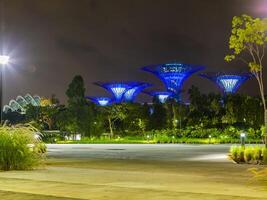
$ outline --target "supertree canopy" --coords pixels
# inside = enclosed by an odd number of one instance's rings
[[[156,97],[159,101],[161,103],[165,103],[169,98],[173,97],[174,94],[172,92],[166,91],[151,91],[147,92],[147,91],[143,93],[145,93],[151,96]]]
[[[111,98],[107,97],[86,97],[86,98],[91,100],[92,101],[96,104],[100,106],[106,106],[111,104],[112,100]]]
[[[177,97],[180,94],[184,81],[190,76],[194,73],[198,71],[202,70],[205,68],[203,66],[199,66],[187,64],[173,62],[173,63],[154,65],[147,66],[142,68],[142,70],[149,72],[155,75],[162,80],[167,90],[174,93]]]
[[[106,89],[107,90],[112,94],[114,98],[114,102],[118,103],[122,102],[124,95],[128,90],[136,86],[138,86],[138,82],[107,82],[103,83],[99,82],[96,82],[95,84]]]
[[[200,74],[200,76],[208,79],[212,81],[217,84],[222,91],[226,94],[227,93],[234,93],[238,90],[242,83],[243,83],[251,77],[252,75],[251,73],[233,74],[224,74],[220,73],[214,74],[209,73],[205,74]]]
[[[129,102],[133,102],[136,96],[143,90],[148,87],[152,86],[152,84],[140,82],[141,83],[137,83],[139,84],[135,86],[133,87],[132,87],[125,92],[124,95],[124,101]]]

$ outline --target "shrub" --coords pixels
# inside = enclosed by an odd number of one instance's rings
[[[232,146],[230,149],[230,155],[231,159],[238,163],[239,162],[238,157],[239,147],[235,146]]]
[[[172,140],[173,139],[166,134],[155,134],[153,140],[154,138],[155,143],[170,143]]]
[[[245,161],[244,156],[244,154],[245,148],[241,146],[232,146],[230,150],[230,156],[234,161],[238,163],[243,162]]]
[[[41,142],[39,143],[37,143],[34,147],[33,149],[36,153],[41,154],[45,154],[47,151],[47,145],[46,147],[45,143]]]
[[[243,162],[247,163],[262,164],[262,163],[267,164],[267,150],[264,146],[263,148],[258,146],[248,147],[236,146],[232,146],[230,150],[230,155],[231,159],[238,163],[242,163]]]
[[[230,127],[225,128],[223,131],[222,135],[225,135],[232,138],[239,138],[240,136],[240,131],[236,128],[232,126],[228,126]]]
[[[249,147],[248,147],[244,149],[244,161],[248,163],[252,160],[254,155],[254,151],[253,148]]]
[[[267,148],[263,147],[265,148],[262,148],[262,162],[265,164],[267,164]]]
[[[262,152],[263,148],[262,148],[258,146],[257,146],[253,148],[253,158],[254,162],[258,164],[259,163],[261,163],[263,159]]]
[[[37,130],[33,127],[29,125],[19,125],[15,127],[8,127],[6,126],[0,127],[0,170],[17,170],[32,169],[40,164],[43,157],[43,154],[46,148],[44,144],[40,144],[40,141],[36,135]]]

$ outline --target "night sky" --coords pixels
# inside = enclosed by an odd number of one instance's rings
[[[233,16],[245,13],[254,16],[262,17],[267,16],[267,1],[243,0],[42,0],[1,0],[4,5],[4,11],[2,21],[5,25],[4,40],[4,47],[12,58],[12,64],[4,72],[5,81],[4,90],[4,102],[21,94],[30,93],[48,97],[53,93],[64,103],[66,99],[65,92],[69,83],[75,75],[79,74],[83,76],[86,86],[86,95],[108,95],[105,90],[91,83],[97,81],[146,81],[156,84],[155,89],[162,89],[162,83],[152,75],[141,71],[140,67],[151,64],[165,63],[173,60],[193,64],[207,65],[206,71],[221,71],[226,72],[231,71],[248,70],[242,62],[225,63],[224,58],[228,51],[228,40],[231,29],[231,21]],[[202,92],[218,91],[214,83],[212,83],[195,75],[186,81],[184,89],[188,88],[193,84],[198,86]],[[258,94],[256,80],[248,80],[239,91],[251,94]],[[140,95],[139,100],[149,100],[145,95]]]

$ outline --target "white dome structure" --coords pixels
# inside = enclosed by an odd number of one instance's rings
[[[17,112],[21,114],[25,114],[27,106],[31,104],[31,105],[36,106],[40,106],[40,102],[41,98],[37,95],[31,96],[30,94],[26,94],[24,97],[20,95],[16,97],[16,100],[12,99],[11,99],[7,105],[4,105],[3,110],[4,113],[13,112]]]

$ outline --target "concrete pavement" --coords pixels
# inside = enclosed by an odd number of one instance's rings
[[[77,158],[100,159],[125,159],[148,160],[154,160],[177,161],[196,161],[219,162],[230,162],[227,158],[228,153],[231,145],[227,144],[209,145],[180,144],[48,144],[48,156],[56,158]]]

